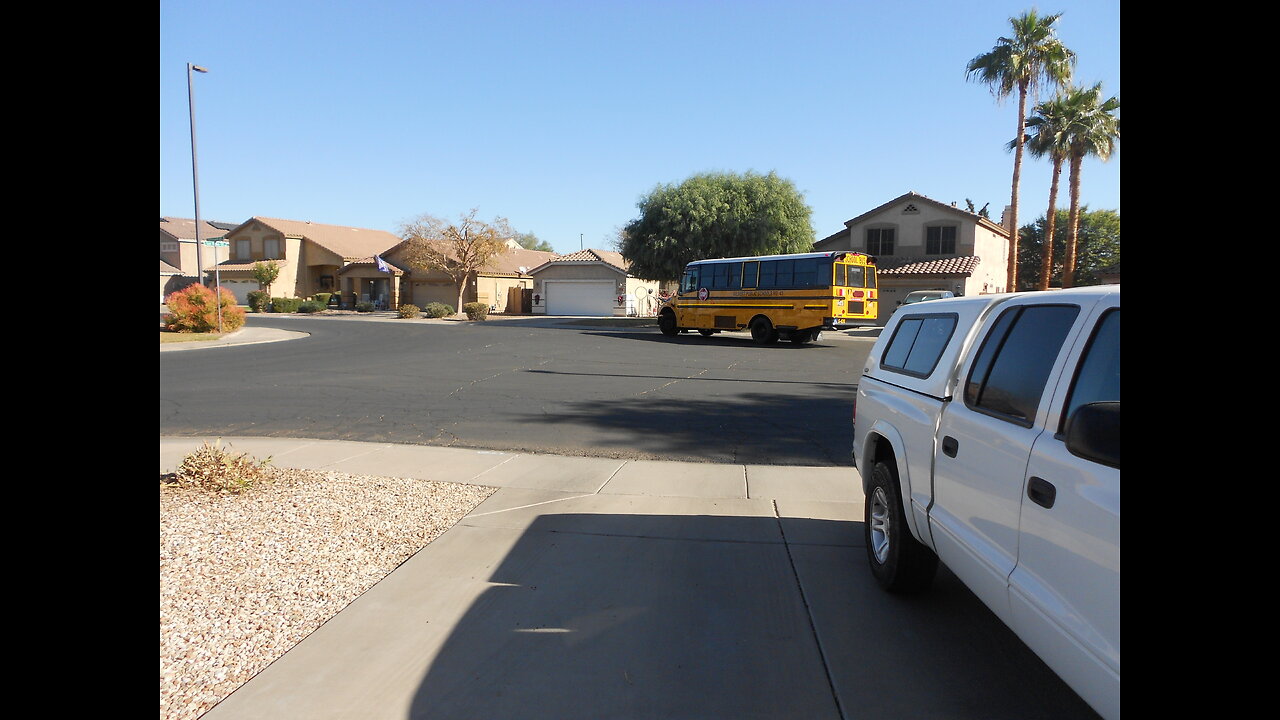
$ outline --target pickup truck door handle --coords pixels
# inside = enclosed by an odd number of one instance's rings
[[[1027,488],[1027,495],[1033,502],[1046,508],[1052,508],[1056,499],[1056,488],[1053,484],[1038,477],[1032,476],[1029,480]]]
[[[958,450],[958,442],[954,437],[948,436],[944,436],[942,444],[942,448],[945,455],[952,458],[956,457]]]

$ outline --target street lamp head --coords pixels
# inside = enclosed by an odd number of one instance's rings
[[[196,65],[188,64],[190,69],[194,70],[201,73],[207,73],[208,71],[207,69],[201,66]]]

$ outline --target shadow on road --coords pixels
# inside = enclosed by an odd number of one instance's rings
[[[807,381],[788,388],[786,393],[738,393],[727,380],[723,390],[708,398],[705,394],[690,402],[668,387],[664,393],[646,393],[630,397],[608,397],[590,401],[564,402],[526,415],[525,423],[564,428],[563,437],[579,436],[588,431],[596,438],[601,432],[612,439],[606,444],[667,458],[695,458],[710,462],[756,464],[809,465],[849,465],[849,425],[856,385]],[[716,381],[698,376],[697,382]],[[692,379],[674,378],[671,383]]]

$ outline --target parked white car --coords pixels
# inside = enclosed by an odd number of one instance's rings
[[[928,301],[951,298],[956,296],[953,292],[945,290],[921,290],[908,293],[897,305],[902,306]]]
[[[1067,290],[943,299],[898,307],[868,356],[856,397],[853,452],[866,497],[866,544],[871,571],[882,586],[892,592],[917,592],[929,587],[939,559],[1065,681],[1105,718],[1120,717],[1120,292],[1118,285]]]

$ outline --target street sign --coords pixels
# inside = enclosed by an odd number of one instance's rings
[[[202,241],[202,245],[213,247],[229,247],[229,243],[221,238],[215,238]]]

